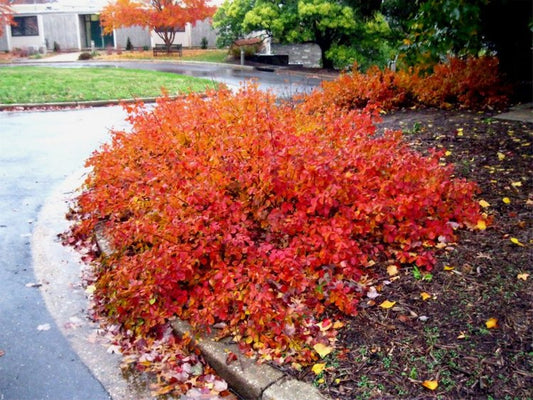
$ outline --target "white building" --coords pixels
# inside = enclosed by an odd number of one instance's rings
[[[129,37],[133,46],[137,48],[150,47],[162,42],[157,34],[142,27],[134,27],[117,29],[110,35],[103,35],[99,19],[100,10],[107,4],[109,0],[17,0],[11,5],[16,26],[6,26],[3,34],[0,38],[0,51],[11,51],[17,49],[24,49],[43,52],[56,49],[67,51],[110,47],[118,49],[125,49]],[[215,46],[216,34],[208,20],[197,22],[194,27],[190,23],[181,31],[177,33],[174,43],[187,47],[201,46],[202,38],[206,38],[210,47]]]

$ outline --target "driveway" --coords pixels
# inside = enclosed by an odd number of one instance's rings
[[[40,279],[36,278],[30,245],[32,241],[38,216],[42,206],[55,187],[74,171],[80,169],[84,161],[96,147],[108,139],[107,127],[124,125],[124,113],[120,107],[103,108],[56,112],[0,113],[0,201],[2,205],[0,211],[0,320],[0,400],[38,400],[42,399],[65,400],[81,399],[88,400],[101,400],[110,398],[108,393],[71,348],[45,305],[41,292],[49,283],[46,277]],[[78,317],[69,316],[73,325],[84,322]],[[86,304],[78,306],[79,312],[83,315]],[[64,298],[65,303],[71,302],[70,298]]]

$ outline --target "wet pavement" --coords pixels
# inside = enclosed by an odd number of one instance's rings
[[[37,400],[42,399],[67,400],[78,399],[97,400],[110,398],[108,393],[71,348],[46,307],[39,286],[47,284],[38,280],[34,272],[32,255],[30,246],[38,213],[55,186],[80,167],[91,152],[108,138],[107,126],[123,124],[124,115],[120,107],[58,112],[0,113],[0,204],[0,253],[0,351],[0,400]]]

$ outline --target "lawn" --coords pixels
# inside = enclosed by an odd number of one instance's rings
[[[141,70],[106,68],[60,68],[38,67],[8,67],[1,69],[0,82],[0,103],[5,104],[34,103],[66,102],[153,97],[161,95],[163,87],[171,95],[196,91],[202,91],[209,87],[215,87],[215,82],[199,78],[189,77],[168,73]]]
[[[227,61],[228,53],[227,49],[194,49],[184,48],[182,57],[175,55],[165,55],[163,54],[153,58],[153,54],[151,50],[141,51],[131,51],[113,52],[109,54],[105,52],[101,52],[94,58],[98,60],[158,60],[189,61],[223,63]]]

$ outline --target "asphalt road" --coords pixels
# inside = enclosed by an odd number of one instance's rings
[[[66,400],[80,399],[97,400],[110,398],[107,392],[84,364],[80,360],[58,328],[44,303],[36,278],[34,272],[30,245],[37,216],[46,198],[56,186],[74,171],[80,168],[90,153],[108,138],[108,127],[123,124],[124,113],[120,107],[57,112],[0,113],[0,244],[0,350],[0,400],[37,400],[41,399]]]
[[[46,200],[64,180],[82,167],[85,159],[109,137],[108,128],[125,126],[124,113],[119,106],[77,110],[40,112],[0,112],[0,253],[0,376],[0,400],[38,400],[42,399],[67,400],[84,399],[91,400],[110,399],[109,393],[72,348],[62,332],[64,327],[59,326],[45,304],[41,291],[48,283],[36,278],[31,248],[37,217]],[[284,72],[263,71],[216,65],[194,64],[121,62],[117,63],[75,63],[47,64],[42,66],[56,66],[83,67],[88,65],[109,68],[117,67],[151,69],[202,77],[225,83],[232,88],[238,88],[245,79],[256,79],[262,89],[271,90],[279,96],[287,96],[310,90],[320,83],[320,77]],[[83,315],[85,311],[81,304],[76,315]],[[69,315],[63,315],[62,320],[68,321]]]

